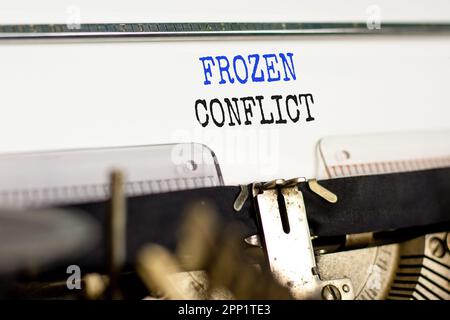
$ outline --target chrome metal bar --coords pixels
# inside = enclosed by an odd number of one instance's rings
[[[215,38],[247,36],[289,36],[312,35],[353,35],[361,34],[374,35],[440,33],[450,33],[450,24],[396,23],[381,24],[379,29],[375,28],[369,28],[366,23],[280,23],[230,23],[130,23],[86,24],[77,25],[61,24],[15,25],[0,25],[0,40],[47,39],[68,39],[91,38],[96,39],[101,38],[105,39],[128,38],[142,38],[146,40],[167,39]]]

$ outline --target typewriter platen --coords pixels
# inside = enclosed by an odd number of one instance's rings
[[[82,23],[76,19],[68,23],[0,24],[0,63],[6,76],[0,78],[2,104],[11,106],[0,132],[14,137],[0,149],[0,297],[19,299],[161,299],[450,300],[450,139],[448,110],[449,93],[441,84],[449,82],[450,25],[442,23],[381,23],[374,14],[368,23],[245,22],[119,23]],[[26,54],[32,58],[25,63],[19,58]]]

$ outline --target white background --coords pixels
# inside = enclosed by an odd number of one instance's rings
[[[152,42],[92,43],[0,43],[0,152],[28,151],[188,142],[192,141],[204,143],[216,151],[226,183],[243,183],[280,177],[313,176],[315,164],[315,145],[321,137],[348,134],[360,135],[365,133],[423,131],[450,129],[450,36],[427,36],[397,37],[300,37],[281,40]],[[0,2],[0,23],[64,22],[66,4],[81,4],[82,22],[169,21],[364,21],[369,1],[285,2],[261,1],[255,2],[231,1],[214,4],[204,1],[193,1],[192,7],[183,1],[160,2],[140,1],[42,1],[4,1]],[[194,101],[199,98],[242,96],[264,94],[268,103],[271,94],[313,93],[315,102],[311,110],[317,121],[279,126],[254,126],[242,128],[201,128],[195,120]],[[202,69],[198,57],[206,56],[263,53],[294,52],[297,81],[240,85],[204,86]],[[383,20],[449,21],[450,9],[447,1],[395,1],[378,1]]]
[[[311,1],[299,0],[285,0],[281,1],[263,0],[232,0],[222,1],[200,0],[165,0],[161,1],[137,0],[1,0],[0,5],[0,23],[65,23],[67,16],[67,8],[73,5],[80,6],[83,22],[168,22],[175,21],[179,22],[246,21],[250,22],[273,21],[295,21],[299,22],[336,21],[366,21],[366,10],[369,6],[376,5],[381,8],[383,21],[450,21],[450,1],[446,0],[318,0]]]

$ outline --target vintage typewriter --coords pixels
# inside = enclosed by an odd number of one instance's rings
[[[80,1],[55,15],[56,9],[19,19],[13,15],[21,8],[13,4],[0,4],[0,103],[2,107],[0,159],[0,295],[1,299],[158,299],[450,300],[450,90],[450,25],[445,23],[445,10],[431,9],[430,17],[421,19],[421,11],[392,17],[387,23],[381,17],[382,8],[396,8],[386,1],[345,17],[340,11],[335,19],[305,14],[303,2],[274,10],[273,5],[263,1],[256,6],[232,1],[247,14],[220,18],[219,12],[196,2],[190,5],[175,1],[156,7],[148,3],[131,15],[111,15],[112,22],[101,17],[92,5]],[[181,8],[196,13],[188,18],[175,14]]]

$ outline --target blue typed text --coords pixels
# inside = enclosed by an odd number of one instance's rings
[[[237,55],[229,57],[223,55],[219,56],[204,56],[199,58],[202,68],[204,80],[203,85],[220,84],[244,84],[248,82],[266,82],[287,81],[296,80],[296,75],[294,63],[293,53],[273,53],[261,54]]]

